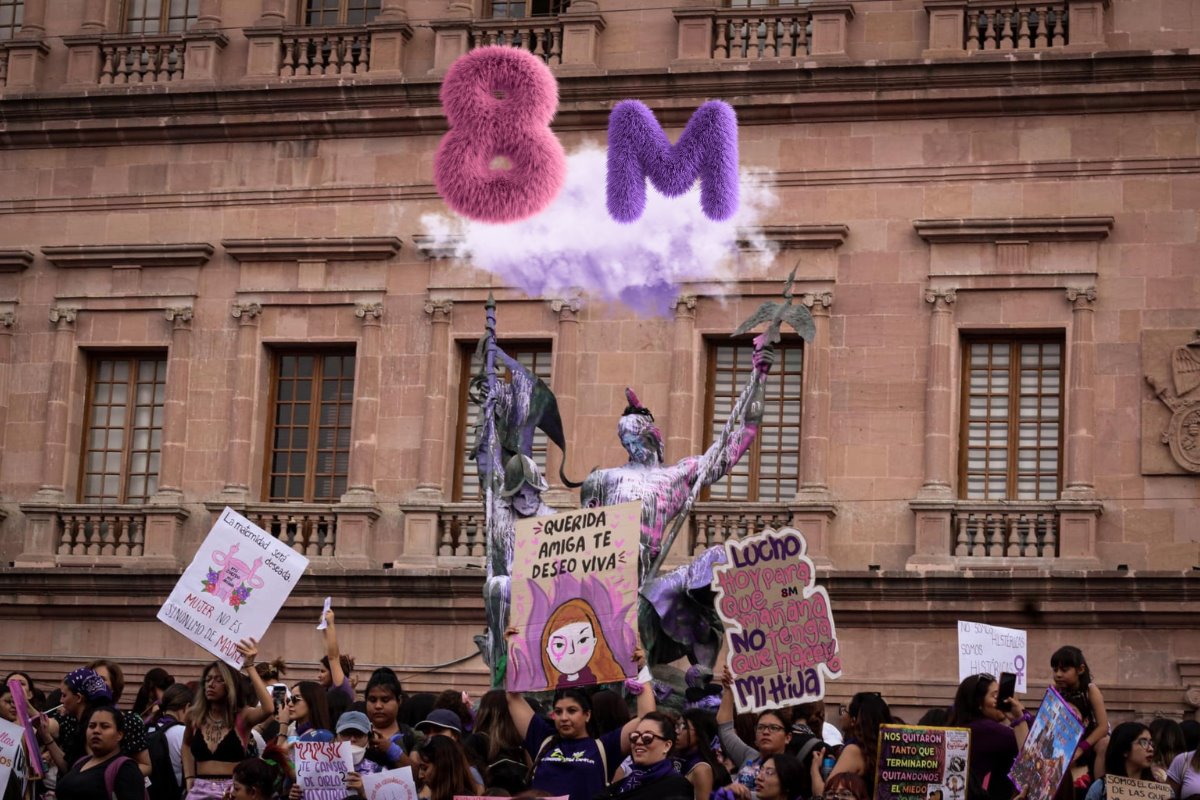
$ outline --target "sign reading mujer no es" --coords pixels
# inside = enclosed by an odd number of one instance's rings
[[[158,619],[235,668],[241,668],[242,658],[236,647],[237,641],[247,638],[261,638],[307,567],[307,559],[246,518],[227,507],[221,513],[190,564],[158,613]]]
[[[834,624],[826,589],[815,585],[815,569],[807,555],[804,535],[791,527],[726,542],[726,565],[714,569],[717,611],[725,625],[727,641],[727,664],[734,676],[734,700],[739,712],[754,711],[819,700],[825,695],[825,681],[841,677],[841,666]]]

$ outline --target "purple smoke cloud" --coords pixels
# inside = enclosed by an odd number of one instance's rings
[[[720,222],[708,219],[701,208],[699,184],[682,196],[673,199],[651,191],[643,215],[633,223],[617,223],[606,210],[606,152],[591,145],[569,156],[566,184],[554,202],[542,214],[507,225],[494,225],[441,214],[424,214],[421,224],[439,247],[452,247],[457,257],[534,297],[568,296],[579,291],[596,300],[621,303],[642,316],[670,316],[682,283],[718,285],[767,269],[775,255],[763,240],[752,240],[753,252],[738,254],[738,229],[757,229],[767,208],[775,204],[775,195],[746,170],[740,174],[740,202],[737,214]]]

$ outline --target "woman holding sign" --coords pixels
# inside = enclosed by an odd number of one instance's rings
[[[243,666],[254,688],[259,704],[249,705],[250,698],[242,698],[240,678],[223,662],[215,660],[202,671],[200,691],[190,712],[182,750],[184,783],[188,800],[220,800],[230,788],[235,767],[251,754],[247,751],[253,742],[250,730],[273,712],[274,700],[263,679],[253,667],[257,652],[257,640],[247,639],[238,643],[237,648],[243,659]]]
[[[531,788],[547,792],[552,796],[568,796],[573,800],[591,800],[606,787],[614,771],[631,749],[630,734],[634,732],[641,717],[657,708],[649,674],[644,665],[644,655],[640,646],[634,652],[634,660],[643,670],[638,677],[643,689],[637,697],[638,716],[619,729],[594,738],[589,735],[588,726],[591,715],[591,704],[586,694],[575,688],[562,689],[556,694],[553,709],[553,726],[537,715],[520,693],[506,692],[509,714],[534,764]],[[508,638],[520,631],[511,627],[505,632]]]
[[[727,665],[723,671],[721,681],[723,689],[720,705],[717,713],[718,733],[725,754],[733,763],[735,771],[730,789],[738,800],[749,800],[759,772],[767,760],[786,751],[791,738],[789,722],[783,718],[779,709],[768,709],[759,713],[755,727],[755,743],[758,749],[748,746],[737,734],[735,728],[735,703],[733,695],[733,676]]]
[[[1088,789],[1085,800],[1108,800],[1109,794],[1107,784],[1111,775],[1139,781],[1156,782],[1153,771],[1154,749],[1152,735],[1148,726],[1137,722],[1127,722],[1119,725],[1112,731],[1105,755],[1105,776],[1094,781]]]
[[[1003,708],[999,699],[999,684],[993,675],[977,674],[964,679],[957,690],[948,726],[965,727],[971,730],[970,753],[970,775],[973,783],[977,778],[981,784],[988,775],[988,795],[997,800],[1008,800],[1016,793],[1008,774],[1028,735],[1032,717],[1014,697],[1005,701]]]

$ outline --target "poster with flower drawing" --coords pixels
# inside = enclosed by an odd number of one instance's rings
[[[261,638],[307,567],[307,559],[237,512],[225,508],[157,615],[158,619],[232,666],[240,668],[242,660],[235,643],[244,638]]]

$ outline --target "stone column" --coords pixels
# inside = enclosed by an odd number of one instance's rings
[[[23,14],[21,26],[14,39],[42,39],[46,33],[45,26],[46,0],[24,0],[23,7]]]
[[[187,405],[192,345],[192,327],[193,309],[188,307],[166,309],[165,315],[172,327],[165,392],[160,471],[155,502],[177,503],[182,500],[183,468],[186,451],[187,423]]]
[[[196,23],[192,27],[195,29],[220,29],[222,20],[221,17],[221,0],[199,0],[199,5]]]
[[[200,0],[197,18],[185,34],[186,44],[184,59],[184,80],[211,81],[216,79],[218,55],[229,41],[221,30],[221,0]]]
[[[262,12],[254,25],[264,27],[279,27],[283,25],[285,21],[285,0],[262,0]]]
[[[7,418],[9,407],[9,392],[11,372],[13,329],[15,322],[15,313],[10,311],[0,314],[0,462],[2,462],[5,450],[4,446],[7,430]]]
[[[579,349],[579,326],[578,315],[582,305],[578,298],[552,300],[549,305],[558,317],[558,326],[551,380],[552,388],[556,398],[565,437],[569,444],[575,433],[575,419],[577,396]],[[551,487],[551,494],[545,501],[553,507],[562,509],[576,505],[573,497],[562,483],[559,474],[563,461],[563,454],[552,444],[548,452],[546,478]]]
[[[561,66],[568,69],[596,69],[599,65],[599,38],[606,26],[604,18],[599,12],[599,4],[594,0],[574,0],[566,12],[559,17],[563,27]]]
[[[76,308],[52,307],[49,313],[50,322],[55,326],[52,363],[50,369],[43,442],[41,473],[41,485],[35,496],[36,500],[48,502],[62,502],[64,498],[64,471],[67,448],[68,422],[68,409],[73,362],[75,358]]]
[[[378,422],[381,387],[382,325],[383,305],[379,303],[359,303],[354,313],[362,322],[362,334],[356,354],[357,372],[354,390],[355,396],[352,423],[352,441],[349,464],[348,493],[342,498],[342,502],[375,502],[374,465],[378,434]]]
[[[44,41],[46,35],[45,24],[46,0],[25,0],[21,28],[8,43],[7,51],[8,57],[7,74],[4,84],[9,90],[22,89],[38,89],[41,82],[44,63],[50,47]]]
[[[1094,388],[1095,352],[1093,327],[1096,290],[1094,286],[1083,288],[1068,288],[1066,294],[1073,307],[1070,353],[1070,367],[1066,398],[1068,428],[1066,432],[1063,499],[1088,500],[1095,498],[1094,465],[1095,392]]]
[[[475,13],[474,4],[468,0],[450,0],[445,18],[432,20],[430,26],[434,32],[434,64],[428,75],[441,76],[456,59],[468,51],[470,43],[470,32]]]
[[[695,351],[694,339],[697,298],[691,295],[678,297],[675,308],[670,368],[670,388],[668,402],[666,456],[667,463],[673,463],[693,453],[692,437],[694,418],[694,373]],[[682,535],[679,539],[687,541]]]
[[[829,496],[827,471],[831,431],[830,340],[830,307],[833,301],[832,292],[804,294],[801,301],[811,310],[815,330],[812,342],[806,344],[804,363],[800,465],[800,486],[797,499],[809,498],[827,500]]]
[[[233,304],[231,314],[238,322],[235,371],[229,418],[230,422],[226,469],[226,483],[222,493],[224,501],[231,504],[245,504],[249,499],[252,456],[253,408],[258,375],[259,323],[262,307],[259,303]]]
[[[920,496],[924,498],[952,498],[951,472],[953,431],[952,426],[953,389],[952,385],[953,321],[952,307],[956,301],[955,289],[928,289],[925,294],[925,301],[933,307],[930,323],[925,413],[924,460],[924,480]]]
[[[924,481],[916,499],[909,504],[915,515],[915,552],[908,562],[908,569],[919,569],[953,564],[951,519],[954,503],[951,475],[953,432],[952,426],[953,388],[951,384],[954,330],[952,308],[956,301],[955,289],[931,289],[926,290],[925,300],[932,308],[930,324],[925,404]]]
[[[82,33],[97,34],[107,32],[107,21],[106,14],[107,4],[106,0],[85,0],[83,18],[80,30]]]
[[[445,440],[448,376],[451,356],[450,315],[453,305],[451,300],[430,300],[425,305],[425,312],[430,315],[431,331],[425,383],[426,401],[423,416],[423,435],[418,466],[418,485],[402,505],[404,516],[403,558],[406,566],[435,563],[437,553],[440,508],[445,499],[444,483]]]
[[[382,318],[384,311],[382,303],[358,303],[354,313],[362,322],[362,334],[356,353],[357,370],[354,389],[355,396],[352,420],[352,435],[347,492],[343,495],[337,508],[337,536],[335,544],[335,560],[344,567],[374,568],[372,527],[379,514],[374,486],[374,466],[378,437],[378,425],[382,372]]]
[[[406,47],[413,34],[404,0],[383,0],[380,11],[371,24],[371,47],[369,72],[373,74],[393,75],[398,76],[402,74]]]

